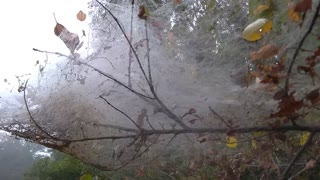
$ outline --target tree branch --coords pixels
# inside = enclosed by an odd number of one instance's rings
[[[131,88],[126,85],[117,79],[110,75],[102,71],[87,63],[82,62],[78,60],[78,63],[89,67],[93,69],[93,70],[106,77],[112,80],[133,93],[143,98],[151,99],[155,99],[153,98],[138,92]],[[53,52],[40,50],[35,48],[33,48],[33,50],[39,52],[43,53],[54,54],[60,56],[62,56],[73,60],[77,60],[76,59],[63,54],[58,52]]]
[[[133,49],[129,48],[129,55],[128,70],[128,87],[132,87],[131,80],[131,65],[133,60],[132,57],[132,50]],[[132,37],[133,31],[133,15],[134,7],[134,3],[132,3],[131,11],[131,15],[130,30],[130,44],[132,44],[132,43],[133,35]]]
[[[130,42],[130,41],[124,30],[120,24],[117,18],[118,17],[115,17],[113,13],[100,2],[97,0],[95,1],[105,10],[109,13],[116,23],[124,36],[130,47],[131,48],[134,55],[138,63],[140,69],[143,74],[144,77],[147,82],[148,85],[150,85],[150,82],[147,76],[145,71],[142,66],[142,64],[140,58],[139,58],[137,53],[134,48]]]
[[[218,134],[225,134],[231,129],[229,128],[191,128],[187,129],[166,129],[144,130],[139,134],[135,134],[119,136],[113,136],[95,137],[79,139],[69,140],[67,141],[74,142],[79,142],[96,140],[111,139],[121,139],[136,138],[139,136],[163,135],[168,134],[178,135],[181,134],[199,134],[203,133]],[[259,131],[268,132],[274,132],[295,131],[307,131],[311,132],[318,133],[320,132],[320,126],[283,126],[274,128],[270,127],[253,127],[233,128],[234,134],[242,134],[255,132]]]
[[[120,126],[108,124],[103,124],[95,122],[89,122],[91,123],[87,123],[92,125],[95,126],[99,127],[108,128],[115,129],[128,132],[139,133],[139,130],[138,129],[128,128]]]
[[[289,80],[292,69],[298,55],[300,50],[302,47],[304,43],[304,42],[308,36],[311,32],[314,26],[319,15],[320,5],[320,0],[319,2],[315,12],[311,23],[308,29],[305,33],[298,45],[298,46],[295,51],[291,61],[289,65],[288,71],[287,72],[287,76],[285,80],[285,84],[284,91],[288,96],[289,86]]]
[[[224,119],[225,118],[223,118],[217,113],[209,106],[210,111],[220,119],[228,128],[234,128],[232,126],[227,123]]]
[[[292,167],[295,163],[300,157],[305,150],[311,143],[313,138],[316,133],[314,130],[309,136],[306,142],[297,153],[283,173],[282,178],[284,180],[288,179],[288,174]]]
[[[27,102],[26,95],[26,87],[27,89],[28,79],[25,83],[25,86],[23,92],[23,96],[26,109],[30,118],[30,119],[39,130],[43,133],[49,137],[54,140],[62,140],[58,138],[51,135],[40,126],[35,120],[31,113]]]
[[[132,118],[122,111],[116,107],[112,105],[109,101],[102,96],[100,95],[99,97],[102,99],[109,105],[114,109],[122,114],[130,120],[140,131],[144,131],[143,130]]]

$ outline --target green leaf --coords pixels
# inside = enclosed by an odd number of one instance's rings
[[[208,9],[210,9],[214,8],[215,4],[215,0],[210,0],[209,4],[208,5]]]

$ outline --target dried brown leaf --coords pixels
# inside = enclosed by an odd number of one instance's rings
[[[271,114],[271,117],[280,117],[289,116],[297,111],[303,107],[303,100],[299,100],[297,101],[293,95],[294,93],[293,91],[289,96],[282,98],[280,102],[279,103],[278,108],[278,112]]]
[[[278,54],[279,50],[279,48],[275,45],[271,43],[271,44],[266,45],[260,48],[259,51],[251,52],[250,55],[250,59],[253,61],[264,59],[266,59],[272,57],[277,54]]]
[[[144,107],[139,114],[136,121],[137,125],[141,128],[142,128],[144,124],[144,120],[147,115],[147,111]]]
[[[311,11],[312,7],[312,0],[302,0],[302,1],[296,4],[294,11],[297,12],[305,12],[310,9]]]
[[[77,19],[80,21],[84,21],[86,18],[86,14],[82,11],[80,10],[77,14]]]
[[[142,19],[147,19],[146,10],[144,5],[140,5],[139,10],[139,12],[138,17]]]
[[[310,101],[311,101],[311,102],[313,105],[318,103],[320,100],[320,95],[319,90],[320,88],[316,88],[318,89],[313,90],[306,95],[306,99]]]

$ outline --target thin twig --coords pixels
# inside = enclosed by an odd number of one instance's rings
[[[133,49],[129,48],[129,55],[128,70],[128,87],[132,87],[131,80],[131,65],[133,60],[132,57],[132,50]],[[130,44],[132,44],[133,34],[133,17],[134,3],[132,3],[131,11],[131,15],[130,30]]]
[[[153,80],[152,79],[151,69],[150,56],[150,50],[149,37],[148,33],[147,20],[145,20],[145,31],[146,37],[147,53],[147,58],[148,68],[148,72],[150,83],[153,86],[151,87],[153,90],[151,91],[154,91]]]
[[[104,124],[93,122],[89,122],[91,123],[87,123],[97,127],[101,128],[101,127],[105,128],[109,128],[116,129],[122,131],[130,132],[139,133],[139,130],[131,128],[128,128],[120,126],[108,124]]]
[[[177,135],[178,134],[174,134],[173,136],[168,142],[163,149],[162,149],[160,153],[158,154],[153,158],[149,161],[148,162],[147,164],[149,164],[156,159],[162,154],[164,153],[166,149],[169,145],[175,138]]]
[[[121,110],[116,107],[110,103],[107,99],[100,95],[99,97],[102,99],[110,106],[114,109],[122,114],[127,118],[141,131],[143,130],[132,118]]]
[[[82,64],[92,68],[93,70],[106,77],[112,80],[118,84],[122,86],[130,91],[135,94],[143,98],[151,99],[155,99],[151,97],[138,92],[129,87],[117,79],[115,78],[111,75],[106,73],[99,69],[94,67],[94,66],[91,65],[86,63],[80,62]]]
[[[23,95],[24,101],[26,108],[27,111],[30,118],[30,119],[39,130],[46,135],[54,140],[62,140],[58,138],[51,135],[40,126],[35,120],[31,113],[27,102],[26,95],[26,90],[28,82],[28,79],[25,83],[24,90],[22,91],[24,91]]]
[[[293,159],[291,161],[289,165],[285,170],[282,175],[282,179],[284,180],[288,178],[288,174],[290,171],[292,167],[295,163],[301,156],[302,154],[305,150],[311,143],[315,134],[317,133],[313,131],[309,136],[306,142],[297,153]]]
[[[292,69],[298,55],[300,50],[304,43],[304,42],[308,36],[311,32],[315,24],[319,14],[320,6],[320,0],[319,2],[315,12],[311,23],[308,29],[302,38],[298,45],[298,46],[295,51],[292,59],[289,65],[288,71],[287,72],[287,76],[285,80],[285,84],[284,91],[288,96],[289,86],[289,80]]]
[[[115,17],[113,13],[100,2],[97,0],[95,1],[105,10],[109,13],[116,23],[120,29],[125,38],[129,45],[132,50],[133,54],[134,54],[137,61],[140,69],[145,79],[146,80],[151,92],[153,95],[155,100],[156,100],[163,110],[163,111],[167,116],[173,120],[178,124],[185,129],[186,129],[190,128],[185,124],[182,122],[181,118],[180,118],[171,111],[170,112],[169,108],[164,105],[164,104],[157,95],[155,91],[154,87],[150,80],[147,76],[145,70],[143,69],[141,61],[134,48],[121,25],[117,18],[118,17]]]
[[[232,128],[234,128],[226,122],[224,118],[223,118],[217,113],[209,106],[210,111],[220,119],[227,127]]]
[[[144,94],[140,93],[129,87],[123,83],[119,80],[115,78],[111,75],[106,73],[99,69],[87,63],[77,60],[79,64],[81,64],[87,66],[91,68],[95,71],[99,73],[99,74],[104,76],[112,80],[123,87],[127,89],[133,93],[143,98],[151,99],[155,99],[154,98]],[[76,59],[71,57],[58,52],[53,52],[40,50],[35,48],[33,48],[33,50],[39,52],[43,53],[54,54],[60,56],[62,56],[68,58],[72,60],[76,60]]]
[[[151,129],[155,130],[155,129],[150,122],[149,119],[148,115],[145,116],[147,117],[145,117],[148,124],[151,128]]]
[[[100,2],[97,0],[95,1],[105,10],[109,13],[116,23],[124,36],[130,47],[131,48],[134,55],[138,63],[140,69],[143,74],[144,77],[147,82],[148,85],[150,85],[150,82],[146,74],[145,70],[144,70],[140,59],[137,53],[134,48],[130,42],[130,41],[124,30],[120,24],[119,20],[114,15],[109,9]]]
[[[157,141],[159,137],[158,135],[158,137],[154,139],[155,140],[151,142],[150,145],[147,146],[143,151],[132,158],[132,160],[136,160],[135,159],[140,157],[141,156],[150,149],[152,145],[154,145]]]
[[[306,170],[309,168],[306,166],[304,168],[299,171],[299,172],[292,176],[293,177],[288,178],[288,180],[291,180],[298,176]]]

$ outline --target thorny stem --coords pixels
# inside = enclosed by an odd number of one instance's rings
[[[319,2],[315,12],[311,23],[308,29],[302,38],[298,45],[298,46],[295,51],[291,61],[289,65],[288,71],[287,72],[287,76],[285,82],[284,92],[288,95],[289,87],[289,81],[290,75],[292,71],[293,66],[300,51],[304,43],[304,42],[308,36],[311,32],[314,26],[319,15],[320,5],[320,0]]]

